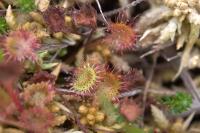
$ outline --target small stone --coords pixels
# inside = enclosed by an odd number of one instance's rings
[[[86,117],[89,121],[94,120],[95,120],[95,119],[94,115],[90,114],[89,113]]]
[[[95,114],[97,110],[95,107],[90,107],[88,112],[91,114]]]
[[[87,119],[85,117],[80,119],[80,123],[83,125],[86,125],[87,123]]]
[[[88,124],[92,126],[95,124],[95,120],[92,120],[88,121]]]
[[[88,108],[84,105],[81,105],[79,108],[78,112],[82,114],[86,114],[88,112]]]

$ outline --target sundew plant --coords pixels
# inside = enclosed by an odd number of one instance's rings
[[[199,131],[199,123],[200,95],[199,91],[200,85],[200,79],[199,75],[200,69],[200,41],[199,37],[200,29],[200,4],[199,0],[0,0],[0,98],[0,133],[193,133]]]

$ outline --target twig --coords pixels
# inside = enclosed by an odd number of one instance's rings
[[[177,55],[170,57],[168,57],[164,55],[163,56],[167,62],[171,62],[171,61],[181,57],[181,53],[178,53]]]
[[[135,6],[140,3],[146,0],[137,0],[135,1],[134,1],[127,5],[117,9],[111,10],[113,11],[106,12],[105,11],[104,16],[108,17],[113,15],[121,11],[126,10],[134,6]]]
[[[157,60],[159,53],[156,53],[153,58],[153,64],[150,71],[150,74],[147,80],[144,91],[143,96],[143,116],[144,118],[144,114],[146,106],[146,102],[148,90],[151,84],[151,82],[153,78],[154,73],[156,64],[157,64]]]
[[[145,106],[147,95],[148,90],[150,86],[154,73],[155,68],[157,63],[157,59],[159,54],[157,54],[159,53],[155,54],[153,61],[153,63],[152,67],[150,71],[150,74],[148,78],[145,86],[144,92],[143,96],[144,94],[143,98],[143,102],[144,106]]]
[[[89,97],[93,95],[89,93],[87,94],[80,94],[73,90],[62,88],[57,88],[56,91],[57,93],[69,95],[77,95]]]
[[[84,46],[88,44],[89,40],[90,41],[95,30],[96,29],[91,29],[88,34],[88,35],[84,41],[83,44]]]
[[[69,44],[55,44],[51,45],[49,44],[45,44],[43,45],[47,45],[42,47],[38,50],[38,52],[42,52],[46,50],[51,51],[53,51],[59,49],[67,48],[69,46],[73,46]]]
[[[185,132],[186,131],[191,123],[196,113],[196,111],[194,111],[194,113],[193,111],[185,121],[183,124],[183,128]]]
[[[56,90],[58,93],[69,94],[75,93],[75,91],[68,89],[61,88],[57,88]]]
[[[147,92],[150,93],[151,93],[155,95],[166,95],[164,96],[169,95],[174,95],[177,93],[170,91],[164,90],[162,89],[161,91],[154,89],[147,89]],[[141,89],[134,89],[128,92],[121,93],[118,97],[118,98],[122,98],[127,97],[134,96],[143,92]]]
[[[120,7],[127,6],[125,5],[129,4],[129,0],[118,0],[119,2]],[[127,14],[128,19],[130,16],[130,8],[126,11]]]
[[[50,60],[50,63],[52,63],[56,58],[62,49],[61,47],[60,50],[59,48]]]
[[[127,97],[134,96],[142,92],[142,90],[140,89],[134,89],[134,90],[127,92],[122,93],[117,97],[120,98]]]
[[[161,50],[165,49],[173,45],[173,43],[171,43],[169,44],[164,45],[158,46],[160,45],[155,45],[155,47],[154,47],[149,51],[140,56],[140,58],[143,58],[147,56],[157,52]]]
[[[108,23],[105,17],[100,4],[99,0],[96,0],[96,2],[98,6],[100,12],[103,19],[106,24],[107,26],[108,24]]]
[[[200,94],[198,90],[196,85],[194,83],[192,79],[190,74],[189,73],[185,68],[181,73],[181,76],[180,74],[182,81],[183,79],[184,84],[188,90],[189,91],[190,91],[194,98],[198,100],[199,102],[200,100]]]

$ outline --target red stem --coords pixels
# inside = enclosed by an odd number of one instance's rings
[[[10,96],[12,99],[12,100],[20,113],[21,112],[23,111],[23,108],[19,98],[19,94],[18,91],[16,91],[13,87],[11,83],[8,83],[4,85],[5,88],[7,92]]]

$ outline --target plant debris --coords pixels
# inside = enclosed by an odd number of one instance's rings
[[[200,2],[196,0],[118,0],[114,1],[104,0],[1,0],[0,5],[0,96],[0,133],[200,133],[199,127],[200,123],[198,115],[200,108],[200,79],[199,75],[200,63],[200,54],[199,50],[200,42],[199,36],[200,28]]]

